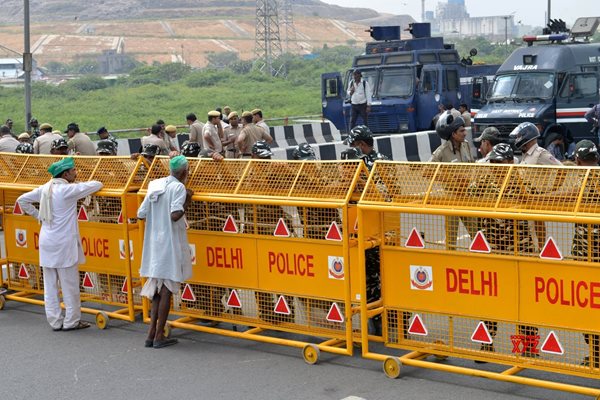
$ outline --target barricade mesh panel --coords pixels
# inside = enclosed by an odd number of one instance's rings
[[[27,161],[24,167],[21,169],[16,181],[19,185],[30,185],[39,186],[49,181],[51,177],[47,170],[48,167],[53,163],[61,159],[63,157],[46,156],[48,157],[27,157]]]
[[[127,292],[133,290],[133,299],[135,305],[141,305],[141,297],[139,293],[141,289],[139,280],[134,280],[133,285],[125,284],[126,277],[120,275],[81,271],[80,272],[80,290],[82,302],[90,301],[119,306],[127,305]]]
[[[240,178],[247,167],[249,160],[229,160],[226,162],[219,162],[208,159],[202,159],[197,168],[191,171],[191,175],[188,182],[188,187],[192,188],[195,193],[212,193],[233,194],[238,185]]]
[[[90,222],[98,222],[115,224],[119,223],[119,218],[122,208],[121,198],[117,197],[110,197],[96,196],[92,195],[78,201],[77,207],[78,213],[82,206],[83,206]]]
[[[10,288],[14,290],[25,290],[29,292],[42,293],[44,289],[43,280],[43,270],[38,266],[33,264],[19,263],[11,263],[8,264],[8,280]]]
[[[489,211],[527,212],[554,212],[562,214],[587,213],[596,213],[600,208],[600,189],[599,184],[600,172],[592,168],[531,166],[490,164],[422,163],[401,163],[379,162],[374,169],[371,182],[363,193],[362,202],[381,202],[407,206],[479,209]]]
[[[502,321],[482,320],[471,318],[388,308],[384,314],[386,330],[386,345],[392,347],[408,347],[430,351],[451,352],[460,356],[481,358],[486,360],[524,365],[528,367],[548,367],[596,374],[600,374],[600,336],[589,333],[524,325]],[[415,322],[418,315],[419,321]]]
[[[250,164],[247,174],[243,179],[237,191],[238,194],[243,194],[257,196],[274,196],[287,197],[289,194],[295,179],[302,166],[302,163],[286,163],[278,162],[258,161],[254,160]]]
[[[340,322],[327,321],[327,316],[333,303],[331,300],[302,297],[295,297],[287,294],[266,292],[242,289],[235,289],[235,297],[237,301],[229,301],[232,294],[232,289],[219,286],[212,286],[188,283],[182,285],[180,292],[174,296],[172,311],[188,316],[200,318],[237,322],[249,324],[257,324],[290,329],[311,333],[320,333],[337,336],[343,335],[348,321]],[[336,303],[340,314],[344,315],[346,306],[342,303]],[[229,307],[228,302],[236,305]]]
[[[89,179],[103,181],[103,190],[121,190],[127,186],[131,176],[136,171],[137,161],[127,157],[101,157],[96,159],[98,162],[94,173]],[[139,188],[142,181],[133,179],[131,187]],[[84,180],[80,175],[79,177],[80,172],[78,172],[78,180]]]
[[[0,165],[2,166],[0,169],[0,183],[16,183],[16,179],[17,175],[27,160],[27,156],[21,155],[16,155],[5,153],[0,158]]]

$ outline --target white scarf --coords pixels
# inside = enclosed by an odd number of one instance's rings
[[[39,218],[39,223],[52,223],[52,191],[53,185],[58,184],[68,184],[69,182],[62,178],[53,178],[46,184],[42,187],[40,199]]]

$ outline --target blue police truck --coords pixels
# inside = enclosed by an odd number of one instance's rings
[[[522,37],[529,46],[516,49],[500,67],[491,85],[488,95],[488,102],[476,115],[473,124],[473,136],[478,136],[487,126],[495,126],[506,137],[521,122],[533,122],[538,128],[542,136],[541,144],[546,145],[555,138],[563,136],[566,151],[569,144],[581,139],[599,140],[591,132],[591,126],[584,118],[585,112],[599,102],[600,43],[592,43],[588,40],[598,28],[599,18],[579,18],[570,30],[566,29],[564,22],[560,20],[553,20],[541,35]]]
[[[371,112],[368,117],[368,124],[373,133],[405,133],[425,130],[429,129],[433,118],[438,112],[438,104],[451,104],[455,107],[464,102],[476,111],[485,101],[486,86],[497,70],[498,65],[473,65],[471,57],[476,55],[476,50],[472,49],[469,57],[461,59],[453,44],[445,44],[442,37],[431,37],[430,23],[414,23],[410,25],[411,39],[400,40],[400,26],[370,27],[371,37],[376,41],[367,43],[365,53],[354,58],[352,68],[345,73],[344,77],[339,73],[327,73],[322,75],[322,112],[324,117],[328,119],[342,132],[349,132],[351,105],[346,101],[348,86],[354,70],[358,68],[373,90]],[[359,116],[358,123],[362,123]]]

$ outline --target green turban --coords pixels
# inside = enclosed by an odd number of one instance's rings
[[[170,171],[177,171],[181,169],[188,164],[188,162],[185,156],[181,155],[174,157],[170,160],[169,165]]]
[[[49,166],[48,171],[53,177],[56,177],[62,173],[62,172],[66,171],[75,167],[74,159],[71,157],[66,157],[61,160],[54,163]]]

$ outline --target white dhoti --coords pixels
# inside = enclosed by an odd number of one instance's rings
[[[81,316],[81,307],[79,287],[79,274],[78,265],[65,268],[55,268],[43,267],[44,289],[45,312],[49,323],[53,329],[67,329],[75,327],[79,323]],[[65,314],[63,318],[60,304],[59,283],[62,290],[62,295],[65,308]]]
[[[168,279],[152,278],[147,278],[147,279],[140,293],[143,296],[148,298],[152,300],[155,294],[159,293],[163,285],[166,286],[169,291],[174,294],[179,292],[180,288],[180,283]]]

